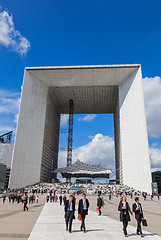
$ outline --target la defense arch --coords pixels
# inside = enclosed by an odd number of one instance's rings
[[[59,140],[60,118],[60,114],[65,114],[69,113],[69,101],[72,99],[74,103],[74,114],[85,114],[114,113],[115,149],[116,175],[118,183],[126,185],[145,192],[151,193],[151,170],[149,156],[147,129],[142,84],[141,64],[131,64],[129,65],[106,65],[84,66],[35,67],[29,67],[25,68],[19,115],[15,141],[9,185],[10,189],[18,188],[37,183],[41,181],[47,181],[51,177],[51,170],[57,169]]]

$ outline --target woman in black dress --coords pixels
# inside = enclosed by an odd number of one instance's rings
[[[122,196],[121,199],[121,200],[118,207],[118,211],[120,211],[120,221],[123,222],[123,230],[125,237],[128,237],[127,232],[127,230],[128,222],[131,221],[130,216],[131,213],[132,217],[133,215],[133,214],[127,201],[126,200],[126,196]],[[130,214],[128,213],[130,212]]]

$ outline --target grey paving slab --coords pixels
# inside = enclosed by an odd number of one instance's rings
[[[97,212],[90,211],[86,219],[86,226],[88,232],[84,233],[80,231],[80,223],[77,217],[77,212],[76,214],[76,218],[73,222],[73,228],[72,233],[66,232],[65,230],[64,207],[59,205],[59,203],[46,203],[30,235],[29,240],[54,240],[52,239],[61,240],[73,240],[77,239],[86,240],[109,240],[107,239],[113,240],[117,239],[121,240],[125,238],[122,232],[122,223],[107,216],[98,216]],[[135,227],[128,225],[128,234],[130,239],[140,239],[140,237],[135,234],[136,231]],[[144,238],[150,240],[161,239],[161,237],[148,232],[144,232]]]
[[[41,194],[39,196],[39,203],[28,204],[29,210],[24,212],[23,209],[23,204],[21,203],[17,204],[16,201],[13,205],[13,203],[9,203],[8,198],[4,204],[3,203],[1,198],[0,200],[0,240],[26,240],[28,239],[33,228],[39,216],[41,211],[43,208],[45,202],[45,196]]]

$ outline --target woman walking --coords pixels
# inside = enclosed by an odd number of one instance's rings
[[[130,218],[130,214],[132,215],[133,217],[133,214],[127,201],[126,200],[126,196],[122,196],[121,199],[121,200],[118,207],[118,211],[120,211],[120,221],[123,222],[123,230],[125,237],[128,237],[127,232],[127,230],[128,222],[131,221]],[[130,213],[129,215],[129,211]]]
[[[99,209],[99,215],[97,216],[101,216],[102,212],[101,213],[102,201],[102,197],[101,199],[100,195],[98,195],[97,202],[97,206]]]

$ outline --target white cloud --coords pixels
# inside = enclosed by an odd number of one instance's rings
[[[161,149],[157,148],[151,148],[149,149],[151,162],[151,167],[156,169],[159,168],[157,169],[161,168]]]
[[[155,137],[153,138],[160,137],[161,135],[161,129],[160,125],[161,121],[161,79],[160,77],[148,78],[147,77],[143,79],[143,86],[145,103],[146,115],[147,121],[148,133],[149,137]]]
[[[91,141],[87,144],[77,148],[73,150],[73,163],[78,159],[83,162],[85,163],[97,165],[99,164],[103,167],[107,168],[111,168],[114,169],[114,142],[112,138],[108,136],[103,136],[103,135],[99,133],[100,134],[96,134]],[[66,166],[67,152],[63,151],[60,151],[59,154],[59,158],[58,163],[59,167],[63,167]]]
[[[111,137],[102,135],[103,134],[96,134],[88,144],[84,145],[73,150],[72,159],[73,163],[78,159],[85,163],[97,165],[99,164],[103,167],[114,170],[115,168],[114,144],[114,140]],[[161,149],[157,148],[150,148],[149,151],[150,152],[151,170],[154,171],[161,170]],[[60,167],[64,167],[66,166],[67,156],[67,152],[65,151],[61,151],[59,152],[58,165]],[[112,175],[114,174],[115,176],[115,170]]]
[[[95,119],[96,117],[96,115],[94,114],[89,114],[84,117],[81,117],[77,120],[82,121],[86,121],[87,122],[88,121],[89,122]]]
[[[30,47],[30,43],[26,38],[21,35],[19,31],[15,29],[14,23],[13,20],[13,16],[11,15],[6,11],[1,12],[1,7],[0,10],[0,44],[1,44],[6,47],[21,54],[21,55],[25,55],[29,49]]]
[[[65,126],[67,124],[69,117],[69,115],[67,114],[61,114],[61,118],[60,123],[61,126]]]
[[[16,115],[15,113],[14,119],[14,123],[17,123],[18,121],[19,113],[17,113]]]
[[[4,98],[0,98],[0,114],[10,113],[17,114],[17,113],[19,109],[20,99],[21,98],[17,96],[17,97]]]
[[[15,131],[15,128],[14,127],[10,125],[2,126],[0,124],[0,135],[1,135],[7,132],[11,131]]]
[[[0,92],[0,98],[7,97],[15,97],[20,95],[20,93],[14,92],[7,89],[2,89],[1,87]]]

